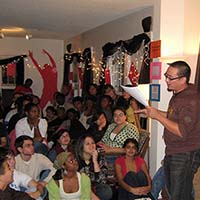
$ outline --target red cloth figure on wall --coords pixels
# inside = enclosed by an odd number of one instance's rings
[[[29,56],[31,59],[33,63],[41,75],[42,76],[43,84],[43,89],[40,104],[41,109],[42,109],[46,106],[47,102],[52,100],[53,98],[54,93],[57,92],[57,73],[56,64],[54,60],[51,56],[47,51],[43,49],[43,53],[45,53],[48,57],[51,63],[51,65],[49,64],[44,64],[43,68],[42,66],[41,68],[35,59],[34,60],[33,54],[30,50],[29,52]]]
[[[139,75],[138,71],[133,63],[131,63],[130,70],[128,76],[133,86],[137,86],[138,84]]]

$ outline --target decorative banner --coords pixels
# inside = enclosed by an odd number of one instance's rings
[[[83,87],[83,75],[82,68],[80,67],[76,68],[78,69],[78,74],[80,82],[80,89],[84,88]]]
[[[150,44],[150,58],[152,59],[153,58],[157,58],[161,56],[161,40],[157,40],[159,41],[152,41]]]
[[[160,62],[151,62],[150,65],[150,80],[160,80],[161,78],[161,69],[162,63]]]
[[[131,82],[133,86],[137,86],[138,84],[139,75],[138,71],[132,61],[130,68],[130,70],[128,76],[130,80],[130,82]]]
[[[105,70],[105,83],[107,84],[111,84],[110,71],[107,67]]]
[[[11,77],[15,77],[16,75],[16,63],[9,63],[8,65],[7,63],[7,68],[6,72],[8,77],[10,76]]]
[[[150,87],[150,101],[160,101],[160,84],[151,84]]]

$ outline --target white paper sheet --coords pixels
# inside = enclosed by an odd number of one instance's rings
[[[148,101],[146,100],[144,95],[141,90],[137,87],[129,87],[123,86],[121,85],[122,88],[133,97],[139,102],[145,106],[148,106]]]

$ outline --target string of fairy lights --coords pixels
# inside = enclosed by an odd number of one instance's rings
[[[139,51],[133,55],[129,56],[128,52],[123,50],[119,47],[116,53],[115,53],[111,56],[107,57],[106,62],[102,62],[102,60],[97,61],[96,58],[96,53],[92,47],[91,50],[91,59],[86,56],[83,59],[82,51],[76,51],[69,53],[65,54],[65,60],[71,60],[74,53],[76,53],[80,55],[80,66],[82,69],[82,73],[86,70],[92,70],[93,76],[93,83],[94,83],[98,84],[100,79],[105,79],[105,69],[109,69],[111,75],[112,85],[118,86],[123,83],[125,79],[127,79],[128,73],[124,74],[125,69],[126,67],[127,69],[129,64],[130,66],[130,61],[134,63],[138,71],[140,71],[140,67],[144,57],[145,56],[149,57],[148,52],[148,48],[147,48],[149,44],[146,45],[142,47],[141,47]],[[36,69],[29,57],[25,57],[24,59],[25,63],[25,66],[30,69]],[[64,65],[64,59],[58,59],[54,61],[59,65]],[[11,64],[15,64],[18,63],[23,56],[21,56],[11,62]],[[1,68],[5,70],[9,67],[6,63],[5,65],[0,65]],[[39,64],[39,68],[44,69],[44,67],[40,65]],[[85,66],[85,63],[87,63],[87,66]]]

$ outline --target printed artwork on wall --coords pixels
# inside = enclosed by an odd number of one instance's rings
[[[151,84],[150,87],[150,101],[160,101],[160,84]]]
[[[160,62],[151,62],[150,65],[150,80],[160,80],[161,78],[161,69],[162,63]]]

